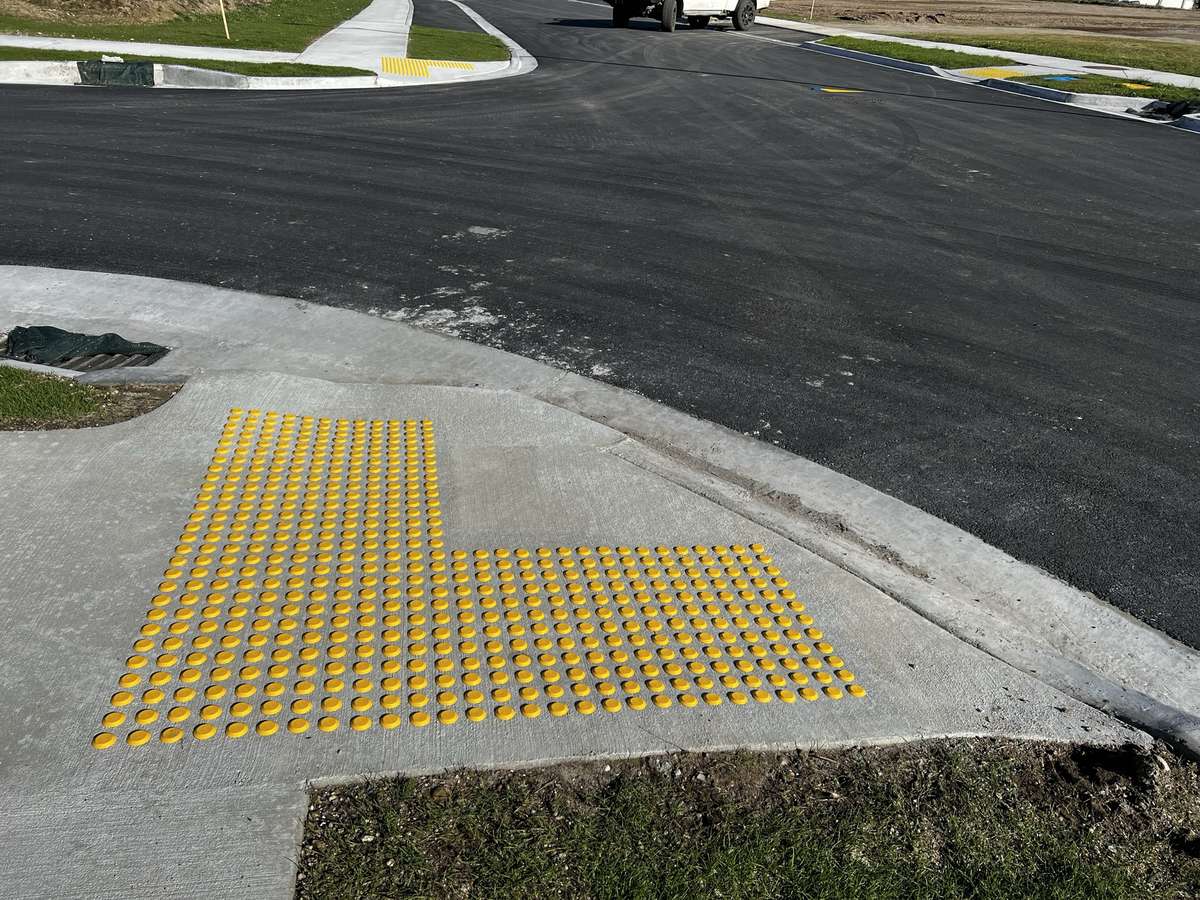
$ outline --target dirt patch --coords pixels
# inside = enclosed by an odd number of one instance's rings
[[[72,429],[104,426],[128,420],[152,411],[172,398],[181,388],[182,384],[126,384],[107,386],[77,384],[63,381],[64,394],[55,396],[52,402],[35,407],[24,407],[13,404],[11,411],[8,403],[0,404],[0,431]],[[0,383],[0,388],[19,391],[25,385],[10,385],[7,378]]]
[[[986,31],[1004,34],[1030,30],[1200,41],[1200,11],[1033,0],[887,0],[883,2],[832,2],[817,0],[814,22],[822,24],[918,36],[924,31]],[[768,13],[806,19],[812,7],[811,0],[773,0]]]
[[[438,777],[382,779],[315,791],[308,813],[297,884],[298,898],[501,897],[921,897],[1170,898],[1200,895],[1200,768],[1159,747],[1153,753],[986,740],[963,740],[837,751],[781,753],[677,754],[623,762],[573,764],[534,770],[454,773]]]
[[[0,0],[0,14],[51,22],[69,22],[107,24],[141,24],[163,22],[179,17],[220,12],[218,0]],[[263,5],[268,0],[225,0],[226,11]]]

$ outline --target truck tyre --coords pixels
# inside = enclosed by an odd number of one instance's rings
[[[694,29],[703,29],[707,28],[710,20],[710,16],[690,16],[688,19],[689,26]]]
[[[673,32],[676,26],[677,10],[677,0],[663,0],[661,11],[661,30],[668,32]]]
[[[627,7],[619,0],[615,0],[613,7],[613,26],[620,28],[628,27],[630,17]]]
[[[747,30],[754,22],[756,10],[755,0],[739,0],[739,1],[732,15],[732,22],[735,29],[741,31]]]

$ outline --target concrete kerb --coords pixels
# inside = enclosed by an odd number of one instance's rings
[[[517,392],[600,423],[633,439],[612,448],[612,454],[690,490],[782,536],[861,579],[967,643],[1085,703],[1167,739],[1200,756],[1200,654],[1133,619],[1105,603],[1007,555],[947,523],[822,466],[622,390],[499,351],[342,310],[155,279],[8,266],[0,268],[0,286],[10,324],[38,320],[78,329],[122,330],[131,336],[169,343],[177,349],[157,367],[164,378],[215,369],[288,371],[331,380],[483,387]],[[302,346],[312,332],[343,335],[354,353],[315,352],[297,364],[286,349]],[[271,321],[271,333],[254,336],[254,322]],[[126,300],[148,293],[157,297],[154,305]],[[212,334],[245,336],[214,344]],[[392,350],[404,337],[402,357]]]
[[[1173,122],[1164,122],[1141,117],[1128,110],[1146,106],[1154,100],[1112,95],[1082,94],[993,78],[975,78],[964,76],[934,65],[918,63],[870,53],[827,45],[813,41],[798,45],[804,49],[889,68],[976,85],[985,88],[1078,107],[1154,125],[1169,125],[1193,132],[1200,131],[1200,125],[1189,115]],[[759,17],[755,21],[768,26],[798,31],[810,31],[827,35],[843,34],[852,37],[874,40],[893,40],[893,36],[810,26],[785,20]],[[998,52],[981,48],[915,40],[901,40],[902,43],[939,49],[946,49],[981,55],[993,55]],[[1031,55],[1005,53],[1018,62],[1025,56],[1030,63],[1046,58]],[[1158,74],[1144,70],[1127,70],[1128,77],[1141,77],[1135,73],[1142,72],[1145,77]],[[1200,80],[1179,76],[1191,82]]]
[[[1129,115],[1128,109],[1144,107],[1148,102],[1129,97],[1115,95],[1083,94],[1019,82],[1011,82],[1005,79],[987,78],[977,82],[982,86],[997,90],[1083,107],[1095,109],[1118,115]]]
[[[510,37],[481,16],[470,7],[459,0],[449,0],[460,9],[478,26],[487,33],[497,38],[503,42],[510,52],[510,61],[506,70],[490,77],[504,77],[531,72],[536,69],[538,64],[536,58]],[[460,80],[469,80],[473,77],[469,75]]]
[[[897,59],[890,57],[813,42],[803,45],[808,49],[826,54],[891,68],[940,77],[952,77],[944,70],[936,66]]]

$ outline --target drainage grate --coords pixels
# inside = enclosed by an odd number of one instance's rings
[[[94,371],[117,368],[146,366],[150,365],[163,357],[167,351],[151,355],[140,355],[103,354],[97,355],[73,357],[55,365],[55,367],[81,372]]]
[[[51,367],[80,372],[88,372],[119,368],[142,367],[151,365],[161,359],[169,352],[169,348],[164,348],[156,352],[136,354],[108,353],[89,354],[67,357],[53,362]],[[15,354],[10,354],[8,348],[8,334],[0,332],[0,358],[22,359]],[[36,360],[21,360],[27,362]]]

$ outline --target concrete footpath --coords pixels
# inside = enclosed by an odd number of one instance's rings
[[[592,382],[496,351],[359,314],[286,300],[134,277],[0,267],[0,329],[37,322],[158,341],[174,349],[155,367],[86,377],[188,379],[178,396],[147,416],[106,428],[0,435],[0,679],[8,686],[0,720],[0,876],[17,897],[289,897],[310,780],[706,749],[822,747],[979,735],[1146,746],[1150,737],[953,635],[866,576],[854,553],[817,553],[777,518],[746,514],[744,473],[704,470],[666,443],[639,436],[536,394],[585,395]],[[1182,693],[1193,690],[1195,657],[1171,658],[1140,660]],[[655,423],[654,404],[597,385],[600,394]]]

